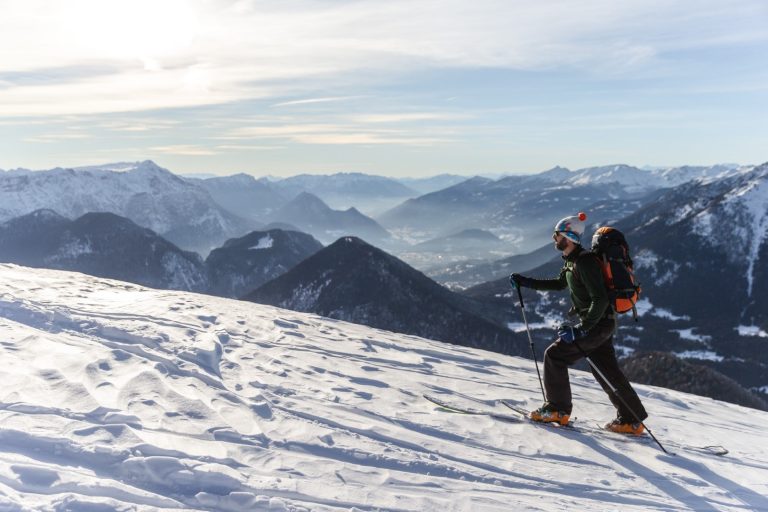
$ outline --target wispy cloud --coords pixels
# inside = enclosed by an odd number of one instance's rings
[[[756,161],[766,133],[756,109],[766,101],[765,72],[761,59],[768,51],[768,4],[763,0],[623,0],[549,0],[545,2],[498,0],[287,0],[279,3],[259,0],[67,0],[3,0],[0,21],[0,144],[5,159],[39,166],[45,154],[52,166],[106,154],[141,159],[159,155],[174,163],[203,167],[217,161],[232,169],[239,161],[275,168],[392,165],[413,157],[412,169],[499,168],[525,161],[531,169],[557,164],[589,165],[588,157],[611,145],[616,153],[660,150],[659,159],[684,163],[676,154],[682,147],[691,153],[704,149],[721,160],[738,160],[737,151]],[[670,144],[670,137],[683,137],[690,127],[696,134]],[[46,151],[31,150],[34,143],[45,144]]]
[[[43,134],[23,139],[24,142],[45,143],[53,143],[70,140],[89,139],[91,135],[84,133],[52,133],[48,134]]]
[[[429,131],[430,136],[426,136],[420,131],[413,131],[401,129],[371,129],[352,124],[335,124],[301,123],[299,124],[288,124],[242,127],[231,130],[218,138],[226,140],[283,140],[301,144],[328,145],[376,145],[393,144],[407,146],[428,146],[449,143],[455,139],[450,132],[444,128],[437,128]]]
[[[446,121],[465,120],[474,117],[468,113],[419,112],[405,112],[403,113],[365,114],[350,116],[350,120],[357,123],[370,124],[396,124],[417,122],[430,121]]]
[[[260,145],[238,144],[226,144],[222,145],[217,145],[216,148],[217,150],[226,151],[272,151],[281,150],[286,148],[285,146],[273,145]]]
[[[334,103],[346,101],[363,99],[366,96],[348,96],[346,97],[335,97],[315,98],[287,101],[273,104],[271,107],[299,106],[316,104],[327,103]]]
[[[611,0],[531,2],[439,0],[341,1],[294,0],[288,3],[220,0],[189,2],[180,0],[116,2],[93,0],[50,2],[42,0],[6,0],[0,22],[0,78],[5,88],[0,97],[0,116],[137,111],[171,107],[218,104],[253,98],[273,98],[361,79],[351,74],[366,70],[370,80],[432,68],[495,68],[541,70],[564,66],[589,70],[645,70],[671,51],[765,40],[766,4],[758,0],[660,2],[641,0],[617,2]],[[274,106],[343,101],[342,97],[325,96],[278,103]]]
[[[218,153],[211,148],[195,145],[171,145],[167,146],[161,146],[151,147],[150,150],[156,153],[172,155],[191,156],[208,156],[215,155]]]

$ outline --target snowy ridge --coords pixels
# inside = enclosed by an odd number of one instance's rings
[[[585,168],[572,171],[562,167],[558,167],[533,176],[539,176],[553,182],[560,182],[564,185],[577,186],[617,183],[630,192],[639,192],[663,188],[674,187],[693,180],[706,180],[713,181],[737,174],[747,172],[754,167],[749,166],[741,167],[734,165],[695,166],[669,167],[654,169],[644,169],[622,164]]]
[[[374,511],[454,511],[563,510],[563,503],[578,510],[768,510],[768,444],[763,433],[768,414],[750,410],[750,423],[733,422],[746,411],[737,406],[648,386],[636,386],[652,416],[649,420],[660,439],[727,445],[731,454],[720,458],[694,453],[665,456],[650,444],[618,437],[588,435],[441,411],[420,396],[449,394],[482,408],[504,398],[529,409],[541,401],[532,362],[259,305],[186,293],[154,290],[79,274],[0,265],[0,348],[3,357],[0,414],[0,508],[8,510],[59,510]],[[590,375],[572,371],[576,415],[585,422],[610,419],[613,409]]]
[[[162,235],[179,229],[206,230],[225,235],[242,231],[241,220],[219,208],[205,190],[148,161],[131,164],[123,163],[73,169],[58,168],[45,171],[28,171],[22,170],[0,173],[0,221],[28,214],[39,209],[50,209],[72,220],[89,212],[111,212],[127,218]]]
[[[745,219],[746,225],[732,226],[738,231],[745,243],[747,259],[747,278],[748,284],[747,293],[751,297],[753,288],[755,263],[759,257],[760,249],[768,237],[768,165],[761,174],[743,184],[740,188],[732,191],[726,196],[723,205],[724,209],[736,217]]]
[[[708,205],[706,200],[686,206],[685,211],[680,212],[681,219],[695,212],[694,233],[708,240],[711,245],[724,247],[725,252],[733,258],[746,262],[747,295],[751,297],[753,289],[755,265],[759,258],[761,249],[768,238],[768,164],[764,164],[759,167],[740,173],[731,179],[723,181],[725,192],[721,200]],[[718,185],[719,181],[713,181],[713,185]]]

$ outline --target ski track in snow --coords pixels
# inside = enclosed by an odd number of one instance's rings
[[[540,405],[540,393],[533,362],[271,307],[189,293],[156,290],[77,274],[0,265],[0,348],[3,360],[0,405],[0,510],[11,510],[440,511],[562,510],[564,502],[573,510],[768,510],[768,442],[764,437],[768,414],[659,388],[636,386],[652,416],[648,423],[662,442],[725,445],[731,452],[723,458],[683,451],[668,457],[649,442],[574,432],[442,411],[420,395],[428,393],[510,413],[496,402],[505,398],[529,408]],[[612,418],[610,403],[589,374],[571,371],[576,417],[587,426]],[[749,424],[732,421],[749,416]]]

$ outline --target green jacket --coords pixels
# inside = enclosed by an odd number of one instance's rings
[[[596,257],[591,256],[588,251],[579,246],[567,256],[563,256],[564,264],[558,277],[554,279],[532,279],[531,287],[538,290],[558,290],[569,289],[573,308],[580,318],[583,329],[590,330],[607,312],[610,306],[608,294],[600,264]]]

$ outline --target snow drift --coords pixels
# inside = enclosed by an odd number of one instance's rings
[[[0,510],[164,510],[403,511],[610,510],[768,510],[768,442],[765,437],[768,414],[704,398],[646,386],[636,386],[651,415],[648,423],[662,441],[726,445],[730,454],[720,457],[685,451],[669,457],[643,440],[583,433],[442,411],[422,398],[423,393],[454,397],[490,409],[503,397],[530,408],[541,400],[533,362],[260,305],[180,292],[163,291],[71,273],[0,265],[0,354],[2,358],[0,410]],[[577,422],[587,425],[610,419],[614,411],[590,375],[572,371]]]

